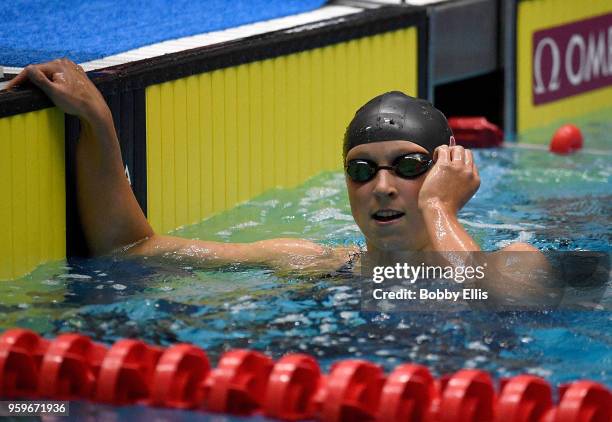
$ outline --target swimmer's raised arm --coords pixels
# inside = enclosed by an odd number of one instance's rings
[[[471,151],[460,146],[449,147],[445,145],[437,148],[435,154],[436,162],[425,180],[419,193],[419,207],[423,213],[433,250],[443,252],[476,252],[482,250],[466,231],[457,218],[457,213],[476,192],[480,184],[480,176]],[[550,299],[546,295],[550,292],[541,285],[550,277],[551,267],[546,257],[536,248],[526,243],[516,242],[505,247],[490,256],[493,276],[488,278],[485,287],[495,301],[503,304],[507,300],[514,300],[522,305],[537,303],[550,303]],[[480,259],[481,255],[460,254],[454,255],[455,259],[463,260]]]
[[[11,80],[7,90],[29,80],[45,92],[54,103],[65,112],[80,117],[81,133],[76,150],[77,201],[82,225],[89,248],[94,255],[106,254],[116,249],[154,235],[153,231],[138,204],[124,173],[119,144],[111,113],[102,95],[89,79],[81,67],[64,58],[47,63],[27,66],[18,76]]]
[[[480,247],[466,231],[459,221],[457,215],[459,211],[477,191],[480,185],[480,177],[471,151],[460,146],[450,146],[444,145],[437,148],[434,153],[435,164],[427,175],[419,193],[418,204],[424,218],[431,243],[432,249],[436,251],[480,251]]]
[[[184,262],[188,261],[194,265],[217,266],[232,263],[243,263],[267,266],[284,270],[312,267],[317,261],[323,270],[334,270],[347,261],[353,248],[327,248],[309,241],[300,239],[274,239],[246,244],[234,244],[204,241],[156,235],[146,219],[132,191],[124,172],[118,138],[115,130],[111,113],[103,97],[81,68],[66,58],[43,64],[28,66],[6,86],[10,89],[29,80],[44,91],[57,106],[67,113],[79,117],[81,122],[81,133],[77,148],[77,198],[81,222],[90,251],[97,256],[121,250],[128,254],[165,257]]]
[[[458,220],[457,212],[473,197],[480,185],[480,177],[471,150],[465,149],[461,146],[452,146],[442,145],[435,150],[434,155],[435,164],[427,176],[420,190],[418,199],[419,207],[423,215],[431,241],[432,250],[437,251],[472,252],[482,250]],[[537,248],[523,242],[516,242],[505,247],[500,251],[517,252],[539,252]],[[544,262],[542,253],[538,253],[538,263]]]

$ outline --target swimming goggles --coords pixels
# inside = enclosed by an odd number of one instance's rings
[[[348,162],[345,168],[347,174],[354,182],[363,183],[370,181],[375,177],[378,171],[383,169],[388,170],[392,170],[398,176],[405,179],[410,179],[415,178],[426,172],[432,166],[433,162],[428,155],[419,153],[412,153],[397,157],[393,162],[391,166],[379,166],[376,162],[364,159],[355,159]]]

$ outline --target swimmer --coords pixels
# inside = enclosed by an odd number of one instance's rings
[[[426,101],[413,98],[399,92],[389,92],[372,99],[357,111],[346,132],[343,149],[346,183],[353,218],[365,237],[367,250],[383,258],[399,251],[447,251],[464,252],[479,251],[480,247],[459,222],[457,214],[479,188],[480,179],[472,151],[454,144],[451,131],[443,114]],[[110,111],[102,96],[81,67],[66,59],[62,59],[38,65],[30,65],[9,83],[8,89],[30,81],[43,90],[60,109],[81,119],[81,132],[77,147],[76,174],[79,213],[88,245],[94,255],[118,253],[129,255],[163,257],[202,267],[214,267],[237,263],[267,267],[282,271],[298,270],[329,274],[353,262],[360,251],[358,247],[328,247],[303,239],[280,238],[240,244],[179,238],[155,233],[140,208],[125,176],[118,140]],[[525,243],[513,243],[502,250],[509,251],[538,251]]]

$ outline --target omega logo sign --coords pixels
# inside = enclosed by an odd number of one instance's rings
[[[547,103],[578,94],[612,85],[612,13],[565,25],[538,31],[533,34],[533,103],[537,105]]]

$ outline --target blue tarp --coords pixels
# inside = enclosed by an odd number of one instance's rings
[[[205,1],[171,0],[154,0],[150,1],[136,0],[8,0],[0,2],[0,65],[19,67],[60,57],[67,57],[77,62],[84,62],[170,39],[210,32],[313,10],[323,5],[326,0],[209,0]]]

